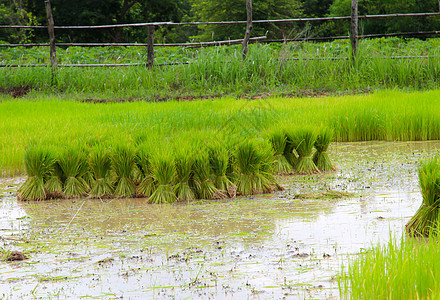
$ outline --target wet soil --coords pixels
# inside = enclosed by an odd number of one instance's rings
[[[1,88],[0,89],[0,94],[10,95],[14,98],[19,98],[24,96],[30,92],[31,90],[32,89],[28,86],[18,86],[20,87]]]
[[[144,199],[104,200],[72,200],[36,202],[18,202],[13,194],[23,179],[5,179],[0,181],[0,247],[6,251],[22,251],[29,259],[22,261],[0,262],[0,299],[12,299],[36,297],[49,298],[70,298],[74,297],[143,299],[147,298],[170,299],[289,299],[339,299],[337,277],[342,265],[346,266],[349,260],[375,243],[386,243],[392,235],[401,237],[405,224],[421,204],[416,171],[420,160],[437,154],[440,142],[392,143],[364,143],[336,144],[330,150],[330,156],[339,168],[337,172],[327,174],[278,178],[286,190],[269,195],[258,195],[231,200],[205,201],[167,205],[149,205]],[[324,197],[339,192],[343,197]]]

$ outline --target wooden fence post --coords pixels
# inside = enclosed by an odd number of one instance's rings
[[[154,36],[155,26],[153,25],[149,25],[151,26],[148,26],[147,48],[147,64],[148,68],[152,68],[154,63]]]
[[[358,0],[352,0],[351,3],[351,20],[350,33],[350,37],[352,49],[352,56],[353,64],[355,64],[356,60],[357,49],[358,43]]]
[[[247,19],[245,35],[242,44],[242,52],[243,58],[244,60],[247,56],[248,50],[248,45],[251,34],[252,26],[252,0],[246,0],[246,7]]]
[[[50,55],[52,74],[52,80],[57,67],[56,48],[55,41],[54,26],[54,22],[52,13],[51,4],[49,0],[46,0],[45,3],[46,12],[47,16],[48,30],[50,42]]]

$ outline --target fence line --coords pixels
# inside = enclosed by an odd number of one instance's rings
[[[161,64],[154,64],[154,47],[167,47],[171,46],[178,47],[187,47],[191,48],[238,44],[242,42],[243,60],[246,56],[248,43],[253,42],[261,42],[265,43],[276,42],[311,41],[346,39],[351,38],[352,54],[353,63],[356,60],[358,39],[367,38],[398,36],[407,36],[430,35],[440,34],[440,31],[427,31],[399,33],[380,34],[358,35],[358,20],[362,19],[416,17],[440,17],[440,12],[418,13],[401,13],[377,15],[357,15],[358,0],[351,0],[351,16],[312,18],[300,18],[269,20],[252,20],[252,4],[251,0],[246,0],[247,21],[191,22],[176,23],[172,22],[158,22],[104,25],[86,26],[56,26],[53,21],[51,4],[50,0],[46,0],[45,4],[47,16],[47,26],[7,25],[0,25],[0,28],[17,28],[40,29],[47,29],[49,36],[49,43],[7,44],[0,44],[0,47],[33,47],[50,46],[50,52],[51,66],[53,74],[58,67],[95,67],[144,66],[152,67],[154,65],[162,66],[167,65],[173,65],[177,63]],[[147,63],[107,64],[74,64],[58,65],[56,57],[56,46],[67,46],[95,47],[140,46],[147,47]],[[267,40],[267,36],[250,38],[252,24],[267,23],[287,23],[300,22],[331,21],[334,20],[350,20],[350,36],[318,37],[271,40]],[[187,26],[210,25],[230,25],[232,24],[247,24],[245,37],[241,39],[225,41],[204,42],[194,43],[178,43],[154,44],[154,34],[156,26]],[[147,43],[57,43],[55,37],[55,29],[59,30],[76,29],[97,29],[120,28],[122,27],[148,27]],[[0,67],[37,67],[48,66],[43,64],[23,65],[12,65],[2,64]],[[186,61],[180,64],[187,64]]]

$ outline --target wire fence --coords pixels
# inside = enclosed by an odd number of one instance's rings
[[[48,29],[49,43],[0,44],[0,47],[49,47],[50,65],[46,64],[0,64],[0,67],[51,67],[53,72],[59,67],[109,67],[142,66],[147,67],[182,64],[188,64],[188,62],[177,63],[175,62],[158,64],[154,62],[154,47],[184,47],[188,48],[209,47],[227,45],[242,44],[243,59],[246,58],[248,43],[284,43],[302,41],[325,41],[345,39],[351,39],[352,58],[355,62],[359,39],[387,37],[412,36],[431,36],[439,35],[440,31],[427,31],[358,35],[358,20],[363,19],[423,17],[440,17],[440,12],[418,13],[403,13],[376,15],[358,15],[358,0],[351,0],[351,15],[338,17],[306,18],[281,19],[273,20],[252,20],[252,0],[246,0],[247,21],[192,22],[175,23],[171,22],[157,22],[86,26],[56,26],[53,19],[51,3],[47,0],[45,3],[47,19],[47,26],[0,25],[0,28],[19,29]],[[88,47],[126,47],[139,46],[147,48],[147,61],[143,63],[67,64],[58,64],[56,53],[56,47],[73,47],[71,46]],[[221,41],[190,43],[154,43],[154,34],[157,26],[188,26],[211,25],[229,25],[231,24],[246,24],[246,31],[243,39]],[[287,23],[332,21],[337,20],[350,20],[350,35],[344,36],[314,37],[301,37],[289,39],[269,39],[265,36],[251,37],[252,24],[267,23]],[[56,43],[55,30],[93,30],[123,27],[148,27],[147,43]],[[406,59],[415,58],[415,56],[398,56],[389,58],[396,59]],[[347,57],[340,58],[330,58],[334,60],[350,59]],[[330,59],[316,57],[309,60],[324,59]]]

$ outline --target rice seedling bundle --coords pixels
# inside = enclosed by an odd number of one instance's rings
[[[136,187],[133,178],[133,174],[135,167],[135,153],[134,149],[130,146],[121,144],[116,146],[113,151],[112,160],[113,167],[116,177],[116,187],[114,192],[116,196],[125,197],[130,197],[134,195]]]
[[[60,167],[63,173],[63,176],[65,179],[63,187],[63,193],[67,196],[71,196],[76,197],[85,195],[90,189],[89,184],[86,182],[85,177],[89,171],[89,165],[85,153],[82,148],[74,147],[65,150],[61,155],[59,162]]]
[[[177,197],[174,191],[174,186],[176,178],[176,172],[174,160],[170,155],[165,154],[161,153],[159,156],[154,159],[152,166],[152,176],[157,183],[157,187],[156,188],[149,199],[149,202],[158,204],[163,203],[171,203],[176,201]]]
[[[52,153],[42,147],[32,146],[26,149],[24,160],[26,171],[28,177],[23,185],[18,189],[19,197],[23,200],[45,200],[47,195],[45,187],[45,183],[54,173],[55,158],[53,157]]]
[[[410,235],[421,236],[428,236],[432,233],[437,231],[439,222],[440,208],[440,159],[437,157],[423,163],[418,171],[419,183],[421,189],[423,201],[416,213],[406,225],[406,230]]]
[[[330,144],[332,140],[333,134],[331,130],[327,128],[322,128],[320,131],[314,144],[316,151],[312,158],[317,168],[321,171],[330,171],[334,169],[334,167],[331,162],[327,152]]]
[[[269,152],[262,144],[252,140],[248,140],[238,145],[235,153],[236,163],[236,178],[237,192],[243,195],[249,195],[269,191],[272,183],[270,176],[268,176],[268,171],[270,168],[270,161],[269,156],[273,156],[273,153]]]
[[[91,195],[99,198],[112,195],[114,191],[113,181],[112,183],[111,168],[112,168],[110,154],[108,150],[102,145],[97,145],[91,152],[89,157],[89,161],[90,169],[93,180],[91,191]]]
[[[285,138],[285,146],[283,151],[283,155],[291,166],[291,170],[293,171],[296,165],[298,158],[296,154],[295,145],[292,136],[294,135],[289,132],[284,132]]]
[[[190,183],[193,178],[193,168],[194,164],[193,159],[189,154],[182,153],[175,159],[176,175],[176,180],[175,191],[178,199],[187,201],[192,200],[196,198],[194,193],[190,186]]]
[[[292,166],[286,157],[285,153],[287,141],[287,137],[283,131],[275,131],[270,134],[269,139],[271,143],[274,153],[274,172],[277,174],[284,174],[282,175],[288,174],[293,170]],[[291,145],[290,152],[293,157],[293,148]],[[293,159],[291,156],[290,158],[292,161]]]
[[[312,157],[312,153],[317,136],[316,131],[312,128],[302,128],[295,131],[293,135],[290,137],[292,140],[297,153],[298,153],[298,159],[296,163],[295,168],[296,172],[300,174],[310,174],[316,172],[320,172],[316,166],[313,161]]]
[[[199,199],[213,199],[214,194],[220,198],[222,198],[222,194],[218,193],[218,189],[215,187],[214,183],[211,178],[211,171],[210,162],[207,153],[201,153],[194,159],[194,177],[193,184],[195,188],[196,194]]]
[[[217,145],[209,147],[208,152],[209,161],[212,172],[213,181],[216,188],[223,192],[227,192],[231,188],[232,184],[231,180],[227,176],[228,171],[230,162],[230,154],[228,150],[224,147],[220,145]]]
[[[137,187],[136,192],[140,195],[149,197],[153,193],[156,188],[156,182],[152,176],[151,155],[150,157],[148,146],[143,144],[137,148],[135,162],[140,172],[141,176],[141,181]]]

